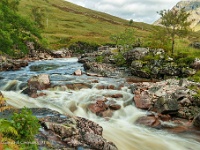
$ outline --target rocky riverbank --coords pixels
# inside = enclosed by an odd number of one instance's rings
[[[83,54],[79,59],[79,62],[83,63],[86,71],[90,72],[94,72],[106,77],[115,76],[122,76],[120,77],[129,76],[135,76],[143,78],[152,79],[163,79],[177,77],[188,77],[193,75],[199,70],[200,66],[200,62],[198,58],[190,58],[184,54],[180,54],[176,56],[171,57],[162,49],[153,49],[138,47],[123,53],[112,52],[112,50],[97,51],[92,53]]]
[[[66,49],[59,49],[61,50],[49,51],[41,51],[35,52],[37,51],[32,51],[32,53],[24,57],[19,59],[15,59],[7,57],[6,55],[4,56],[0,56],[0,71],[13,71],[21,69],[21,67],[25,67],[29,65],[27,64],[32,61],[43,60],[50,60],[54,58],[68,58],[72,56],[72,52],[70,50]]]

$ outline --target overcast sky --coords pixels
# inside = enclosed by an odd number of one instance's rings
[[[79,5],[80,5],[84,7],[103,12],[129,20],[132,19],[135,21],[142,22],[150,23],[150,24],[157,20],[159,18],[159,14],[158,16],[157,12],[164,9],[170,9],[174,6],[177,5],[175,4],[181,0],[65,0]]]

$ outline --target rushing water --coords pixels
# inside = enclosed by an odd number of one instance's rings
[[[138,117],[143,116],[147,113],[138,109],[132,103],[133,94],[131,94],[129,89],[125,87],[121,90],[99,90],[95,87],[99,84],[105,84],[110,83],[118,85],[124,83],[124,79],[114,79],[91,77],[85,76],[85,75],[78,77],[71,75],[75,70],[80,69],[84,71],[81,63],[77,63],[77,58],[72,58],[68,59],[58,59],[47,61],[39,61],[30,63],[30,65],[18,71],[0,72],[0,88],[4,96],[8,99],[7,102],[11,105],[20,108],[25,106],[28,107],[44,107],[59,111],[60,113],[81,116],[99,123],[104,128],[103,135],[106,139],[115,143],[120,150],[200,150],[200,143],[189,137],[185,136],[183,137],[163,131],[149,128],[135,124]],[[92,88],[90,89],[73,90],[55,87],[48,90],[43,91],[47,95],[33,99],[21,93],[25,86],[27,81],[30,77],[42,73],[48,73],[53,84],[59,84],[61,85],[67,83],[85,83],[92,84]],[[113,116],[109,119],[105,119],[98,117],[90,112],[87,107],[91,102],[99,97],[103,97],[107,95],[118,94],[123,94],[123,98],[113,99],[115,98],[107,98],[114,101],[121,105],[121,109],[114,112]],[[91,82],[93,80],[99,80],[98,84]]]

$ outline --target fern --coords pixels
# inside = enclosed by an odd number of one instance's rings
[[[2,137],[1,133],[0,135],[0,150],[4,150],[2,149],[9,150],[19,150],[20,148],[19,147],[14,140],[6,137]]]
[[[16,129],[12,126],[11,122],[5,119],[0,119],[0,133],[7,137],[12,136],[18,136],[18,133]]]

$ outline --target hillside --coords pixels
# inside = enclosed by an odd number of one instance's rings
[[[183,0],[185,1],[181,1],[176,4],[172,9],[173,10],[180,10],[181,8],[185,8],[185,9],[189,14],[190,12],[190,15],[188,19],[192,22],[191,27],[194,31],[199,31],[200,29],[200,0]],[[160,19],[158,20],[154,23],[154,25],[158,25],[159,24],[161,20]]]
[[[120,33],[118,32],[123,32],[126,28],[130,28],[129,22],[129,21],[120,18],[104,13],[91,10],[71,3],[63,0],[21,0],[19,8],[19,13],[26,17],[31,18],[31,9],[34,7],[38,7],[42,9],[44,14],[43,22],[45,27],[43,32],[43,36],[49,41],[51,48],[55,48],[62,47],[76,41],[97,42],[101,44],[110,42],[109,35]],[[144,23],[133,22],[131,28],[135,28],[135,32],[136,36],[144,37],[148,35],[149,31],[152,31],[152,26]]]

